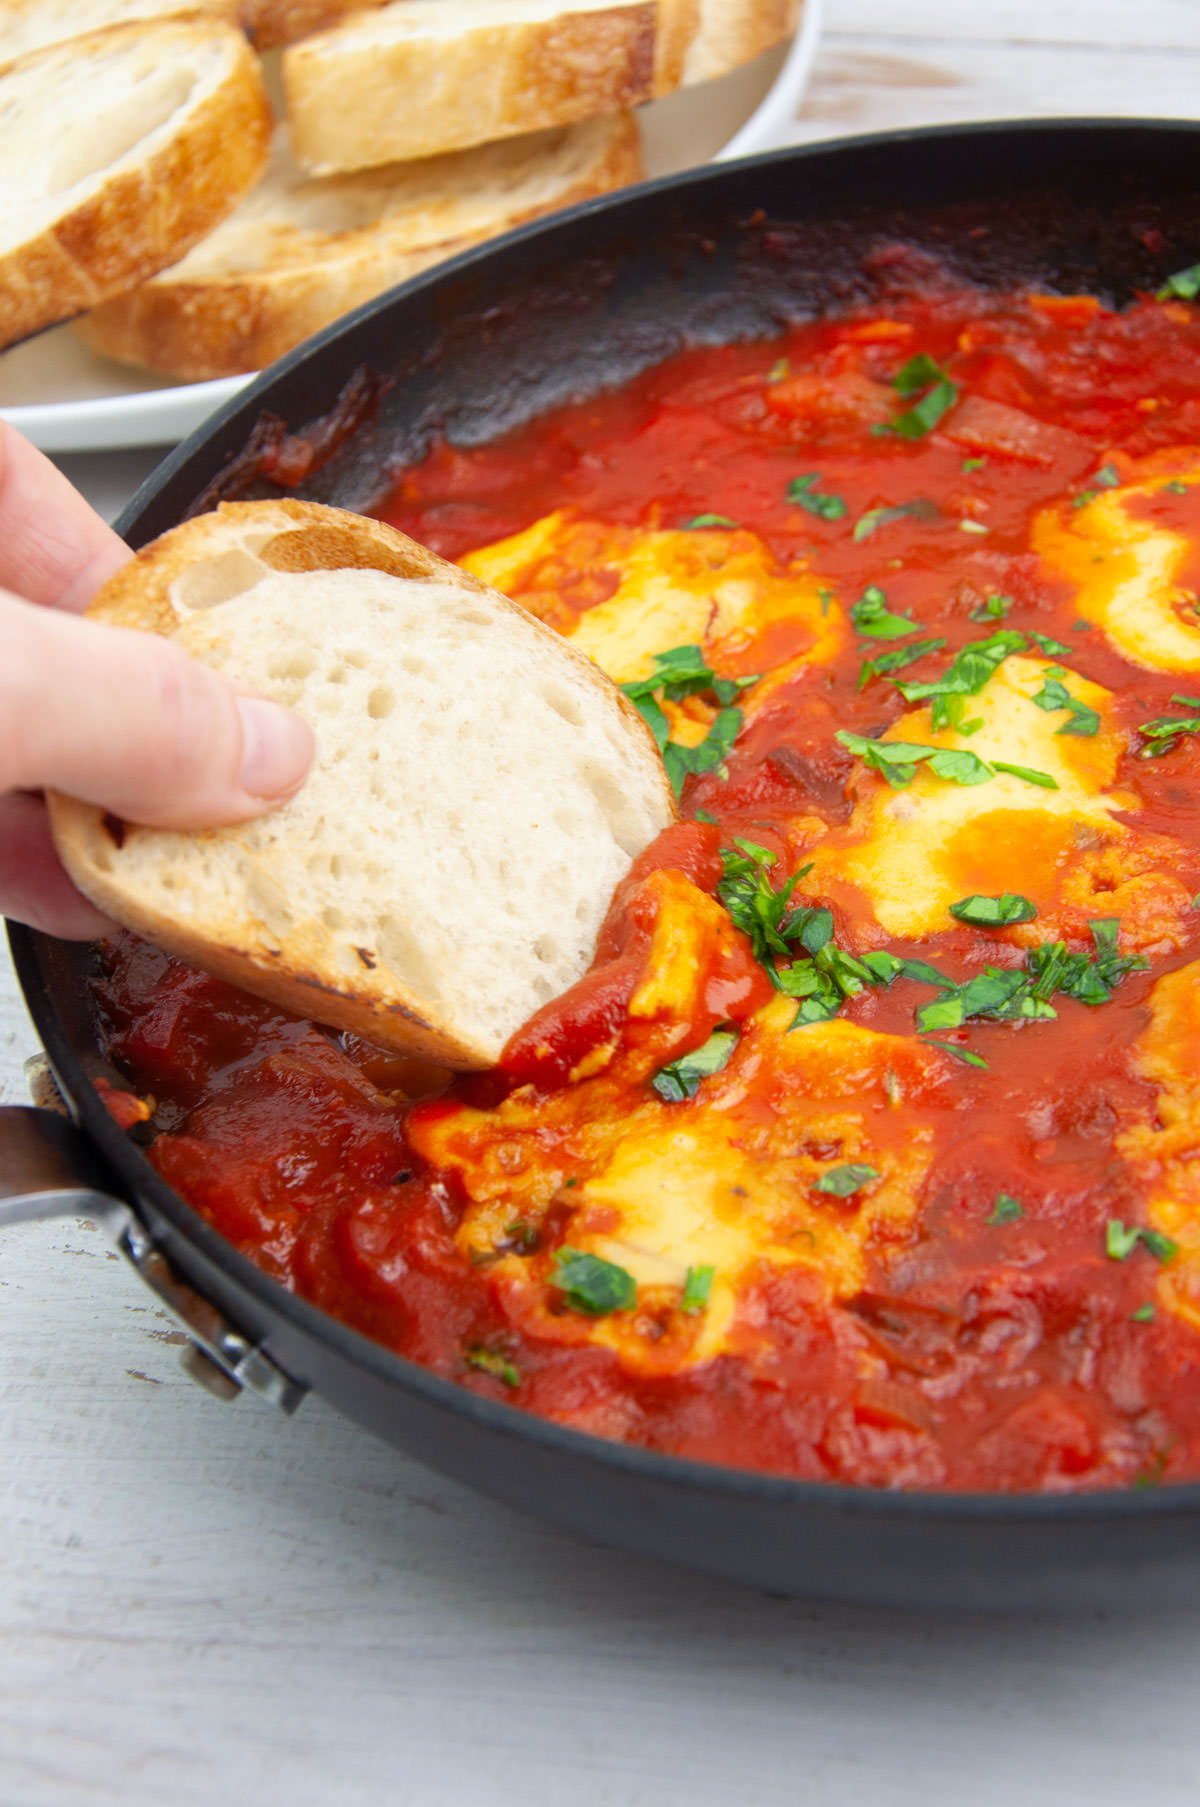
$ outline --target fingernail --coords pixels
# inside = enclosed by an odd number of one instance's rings
[[[269,798],[285,796],[298,788],[306,774],[314,751],[314,738],[308,725],[297,714],[279,705],[261,698],[241,697],[236,701],[242,719],[243,743],[239,781],[245,792],[254,797]]]

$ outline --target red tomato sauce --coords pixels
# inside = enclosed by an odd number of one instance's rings
[[[626,1015],[653,927],[644,881],[655,870],[683,872],[710,896],[721,878],[720,849],[741,834],[787,857],[789,826],[800,811],[833,827],[846,819],[849,756],[834,730],[877,737],[906,707],[886,682],[858,680],[877,644],[855,647],[740,736],[726,767],[686,781],[681,822],[644,853],[614,901],[591,974],[514,1036],[496,1073],[456,1080],[443,1098],[409,1107],[437,1075],[299,1022],[124,937],[110,946],[96,992],[106,1048],[137,1094],[154,1094],[155,1166],[221,1232],[280,1281],[384,1344],[475,1391],[585,1429],[660,1450],[799,1477],[914,1488],[1071,1490],[1200,1477],[1200,1332],[1154,1300],[1158,1260],[1142,1245],[1122,1260],[1106,1250],[1106,1225],[1141,1221],[1113,1139],[1153,1110],[1153,1091],[1129,1058],[1155,980],[1200,955],[1200,915],[1097,1008],[1060,996],[1052,1023],[974,1022],[939,1039],[972,1049],[987,1067],[959,1064],[913,1107],[937,1143],[909,1240],[878,1255],[859,1294],[831,1303],[810,1269],[761,1270],[741,1308],[759,1327],[754,1361],[729,1354],[674,1372],[632,1372],[585,1337],[551,1341],[455,1243],[463,1195],[413,1150],[408,1121],[429,1126],[463,1098],[487,1107],[522,1085],[551,1100],[592,1048],[637,1030]],[[451,559],[525,528],[557,507],[623,526],[677,528],[714,513],[758,533],[781,564],[805,558],[848,602],[872,584],[954,651],[1002,626],[1042,632],[1071,646],[1071,668],[1114,691],[1128,746],[1115,782],[1141,800],[1140,821],[1177,841],[1179,883],[1200,894],[1200,735],[1146,760],[1136,728],[1200,684],[1126,663],[1027,547],[1034,512],[1095,482],[1096,470],[1167,447],[1200,445],[1200,310],[1146,299],[1116,313],[1093,301],[922,286],[885,306],[799,325],[776,342],[690,350],[616,391],[560,410],[490,445],[468,451],[441,444],[399,477],[382,517]],[[990,962],[1013,966],[1022,949],[963,925],[913,943],[883,938],[840,897],[833,908],[839,941],[934,962],[958,982]],[[741,936],[706,970],[694,1041],[720,1022],[742,1023],[772,992]],[[957,388],[959,401],[921,438],[871,430],[902,412],[894,375],[917,352],[934,359]],[[900,982],[851,997],[841,1014],[870,1028],[913,1037],[914,985]],[[1198,548],[1183,584],[1200,579],[1200,488],[1156,493],[1146,510]],[[808,473],[845,508],[822,517],[786,500],[790,481]],[[919,496],[932,505],[861,531],[869,514]],[[604,599],[605,574],[580,572],[573,608]],[[570,1193],[539,1229],[540,1243],[566,1233]],[[1019,1219],[995,1221],[999,1194],[1022,1201]],[[547,1117],[544,1159],[567,1147]],[[987,597],[1010,599],[1004,621],[986,618]]]

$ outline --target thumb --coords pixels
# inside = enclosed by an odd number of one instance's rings
[[[291,711],[260,697],[240,695],[223,676],[191,659],[173,643],[149,633],[115,627],[37,607],[0,590],[0,790],[53,788],[143,825],[178,828],[215,826],[256,816],[293,793],[303,781],[315,750],[311,729]]]

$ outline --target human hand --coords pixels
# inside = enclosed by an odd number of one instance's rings
[[[0,424],[0,913],[67,939],[91,939],[113,927],[73,886],[53,849],[42,788],[60,790],[141,825],[175,828],[218,826],[261,814],[299,789],[311,762],[314,744],[310,728],[294,713],[259,697],[245,695],[165,639],[78,618],[101,583],[131,557],[129,549],[50,462],[12,429]]]

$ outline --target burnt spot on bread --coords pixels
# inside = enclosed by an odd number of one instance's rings
[[[377,964],[374,954],[368,949],[357,945],[354,950],[364,967],[368,970],[374,970]]]

